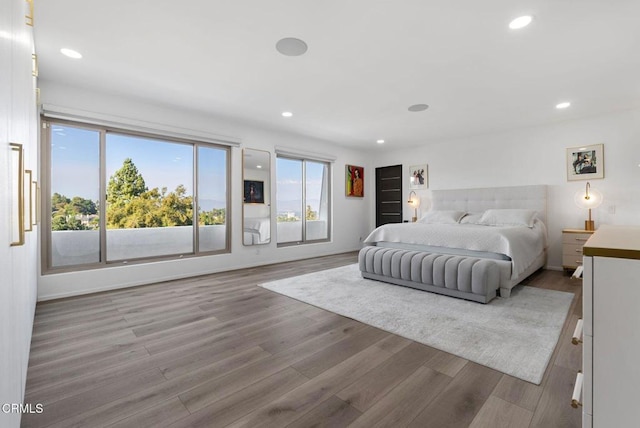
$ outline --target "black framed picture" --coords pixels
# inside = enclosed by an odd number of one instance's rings
[[[260,203],[264,204],[264,181],[244,180],[244,203]]]

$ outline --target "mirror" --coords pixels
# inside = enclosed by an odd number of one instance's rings
[[[266,244],[271,242],[271,216],[270,153],[262,150],[248,149],[243,149],[243,244],[248,246]]]

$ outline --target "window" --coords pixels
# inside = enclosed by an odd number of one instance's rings
[[[45,242],[47,253],[45,270],[65,268],[93,267],[114,262],[123,263],[157,257],[176,257],[228,251],[230,229],[227,224],[229,151],[225,146],[128,133],[108,128],[90,127],[61,121],[49,123],[43,141],[48,162],[43,162],[50,178],[45,200],[46,209],[52,214],[45,219],[48,232]]]
[[[320,161],[289,158],[278,155],[276,165],[277,186],[276,191],[277,217],[277,241],[279,245],[286,245],[329,240],[330,234],[330,226],[329,215],[330,211],[329,178],[329,163]]]

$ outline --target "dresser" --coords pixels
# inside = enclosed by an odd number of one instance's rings
[[[595,231],[590,231],[578,229],[564,229],[562,232],[562,262],[564,270],[575,270],[578,266],[582,265],[583,246]]]
[[[640,388],[640,226],[620,226],[602,225],[584,245],[583,316],[584,329],[583,342],[583,428],[633,427],[640,426],[640,417],[638,413],[638,392]]]

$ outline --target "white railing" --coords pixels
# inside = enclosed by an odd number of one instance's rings
[[[109,260],[125,260],[143,257],[150,257],[171,254],[188,254],[193,252],[193,226],[179,226],[177,227],[143,228],[133,229],[107,229],[107,252]],[[54,267],[98,262],[100,250],[99,239],[99,231],[95,230],[82,231],[53,231],[51,235],[52,243],[52,261]],[[226,225],[199,226],[200,251],[212,251],[225,249]]]

